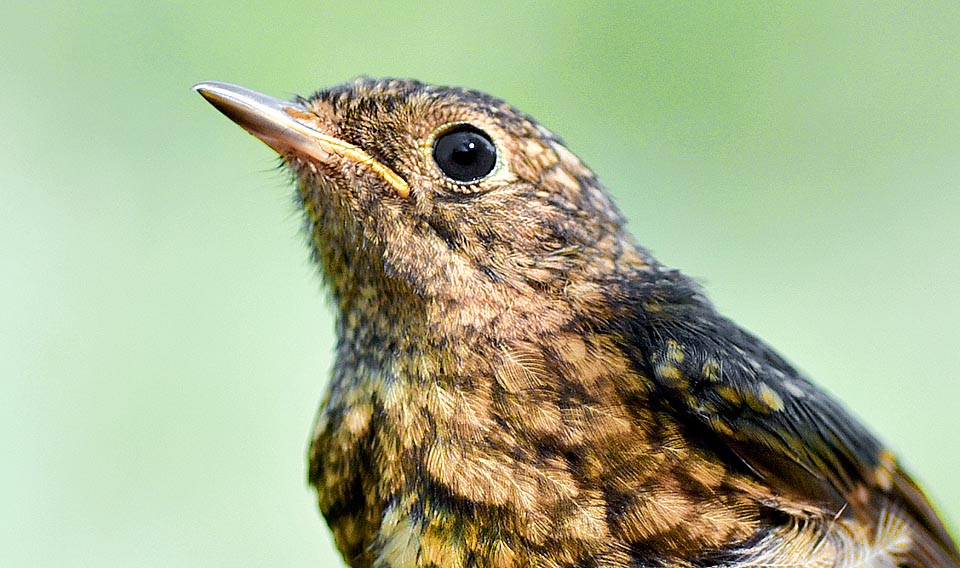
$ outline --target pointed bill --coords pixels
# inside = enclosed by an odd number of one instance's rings
[[[390,168],[375,159],[359,147],[324,133],[317,129],[315,124],[308,121],[313,114],[301,105],[272,97],[240,86],[219,82],[200,82],[192,88],[225,115],[279,153],[291,152],[311,157],[323,163],[328,163],[334,155],[364,165],[381,177],[402,197],[409,197],[410,189],[406,181]]]

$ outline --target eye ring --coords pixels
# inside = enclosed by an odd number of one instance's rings
[[[457,123],[439,131],[432,143],[432,157],[437,168],[444,177],[460,185],[470,185],[487,178],[496,171],[499,160],[499,152],[497,146],[486,132],[468,123]]]

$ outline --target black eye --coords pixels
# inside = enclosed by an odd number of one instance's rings
[[[444,175],[454,181],[461,183],[470,183],[478,181],[486,177],[494,170],[497,160],[497,151],[495,145],[486,133],[469,125],[461,125],[439,136],[434,143],[433,152],[433,158],[439,168]]]

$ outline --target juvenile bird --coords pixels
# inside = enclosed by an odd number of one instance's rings
[[[960,553],[926,497],[879,440],[768,346],[718,313],[693,280],[659,263],[628,233],[623,217],[593,173],[551,132],[501,100],[477,92],[410,81],[361,79],[288,102],[225,83],[200,83],[194,89],[231,119],[278,152],[295,179],[310,245],[336,307],[336,363],[328,392],[317,417],[309,453],[309,479],[346,562],[356,568],[817,566],[822,567],[959,567]]]

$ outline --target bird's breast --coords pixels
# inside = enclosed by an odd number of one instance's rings
[[[463,566],[468,558],[485,559],[478,565],[507,566],[549,556],[571,566],[583,559],[607,557],[627,564],[643,553],[681,555],[684,551],[716,548],[746,539],[756,531],[756,500],[747,483],[693,446],[671,416],[651,403],[654,387],[612,336],[566,331],[524,340],[456,345],[410,353],[373,365],[363,357],[348,356],[340,362],[329,398],[318,419],[312,452],[314,478],[321,504],[341,547],[365,556],[354,565],[381,559],[389,566]]]

